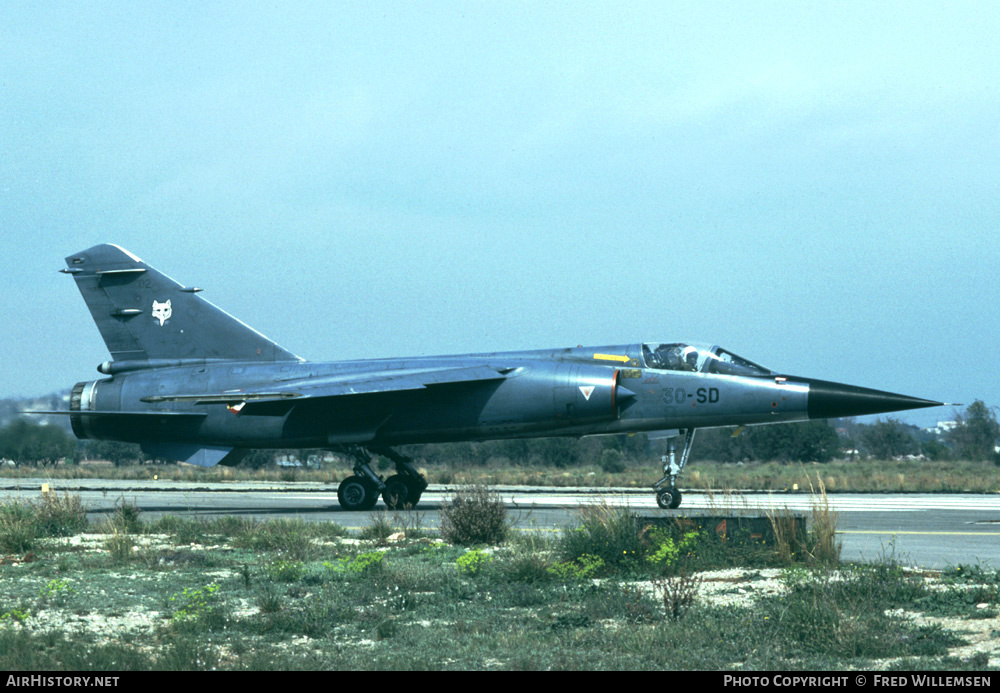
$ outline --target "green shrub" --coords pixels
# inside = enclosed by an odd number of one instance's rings
[[[654,591],[660,596],[665,612],[670,619],[677,620],[695,604],[702,581],[701,577],[697,575],[689,575],[682,570],[675,574],[660,578],[653,578],[652,583]]]
[[[36,502],[24,502],[16,500],[0,504],[0,551],[7,553],[24,553],[33,549],[37,538],[45,537],[66,536],[79,532],[87,527],[86,511],[79,496],[72,496],[66,493],[61,496],[53,492],[43,494]]]
[[[478,574],[484,566],[494,559],[491,555],[478,549],[472,549],[458,558],[456,561],[458,568],[463,574],[470,576],[474,576]]]
[[[300,580],[304,574],[304,566],[302,562],[278,559],[265,565],[265,573],[269,579],[275,582],[295,582]],[[248,581],[244,578],[244,582]]]
[[[280,596],[272,583],[268,582],[264,582],[258,586],[255,593],[256,599],[256,603],[262,614],[274,614],[282,611],[282,602]]]
[[[483,485],[473,485],[467,489],[459,492],[452,501],[443,507],[441,513],[441,534],[444,539],[453,544],[465,546],[480,544],[496,545],[505,542],[509,534],[510,528],[506,507],[499,495]]]
[[[614,474],[624,472],[626,469],[625,455],[620,451],[615,449],[606,449],[601,452],[600,464],[601,468],[605,473]]]
[[[135,501],[129,502],[122,497],[115,503],[115,512],[110,521],[121,531],[129,533],[139,533],[142,529],[142,522],[140,518],[141,510]]]
[[[220,588],[219,584],[213,583],[201,588],[186,588],[180,593],[174,594],[169,601],[178,608],[171,616],[171,620],[177,623],[202,619],[213,611],[217,593]]]
[[[64,601],[67,596],[76,591],[71,587],[68,579],[53,579],[39,589],[38,596],[39,603],[54,603]]]
[[[337,563],[326,561],[322,563],[323,567],[336,573],[345,573],[351,575],[369,575],[382,571],[384,567],[384,554],[378,551],[362,553],[353,557],[348,557],[340,558]]]
[[[675,539],[668,530],[660,527],[651,532],[651,551],[646,557],[646,562],[656,568],[658,572],[672,574],[681,558],[693,550],[699,539],[699,532],[695,530],[686,531],[680,539]]]
[[[111,523],[108,534],[104,542],[105,549],[109,552],[113,560],[124,563],[132,560],[135,556],[134,552],[136,545],[133,535],[126,529],[119,527],[117,524]]]
[[[39,536],[55,537],[60,536],[69,536],[80,532],[87,528],[88,524],[86,510],[79,495],[71,495],[67,492],[61,496],[56,492],[42,493],[40,500],[35,505],[35,521]]]
[[[572,561],[568,561],[556,564],[548,568],[548,572],[562,580],[583,580],[593,578],[604,568],[605,564],[604,560],[599,557],[587,554],[585,554]]]
[[[551,581],[556,576],[548,570],[554,565],[552,559],[546,554],[525,551],[521,550],[516,552],[497,566],[496,570],[503,579],[513,584],[529,585]]]
[[[34,508],[29,504],[15,501],[0,505],[0,549],[5,553],[24,553],[33,549],[38,534],[34,516]]]
[[[605,503],[585,506],[579,512],[581,525],[563,532],[559,546],[559,552],[566,561],[575,561],[579,557],[586,555],[593,556],[601,559],[607,567],[614,569],[635,563],[645,555],[645,547],[638,536],[636,518],[633,512],[627,508],[610,506]]]

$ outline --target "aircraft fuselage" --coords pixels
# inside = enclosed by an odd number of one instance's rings
[[[77,385],[87,396],[74,399],[73,408],[85,415],[72,417],[78,436],[140,442],[179,442],[259,448],[324,447],[336,444],[391,445],[548,436],[579,436],[797,421],[810,419],[810,389],[819,381],[778,375],[744,376],[647,368],[642,359],[641,344],[572,349],[321,363],[206,362],[122,372],[103,380]],[[417,389],[391,390],[393,380],[472,366],[484,366],[506,374],[495,380],[433,383]],[[327,381],[350,385],[353,377],[368,384],[375,375],[387,384],[383,391],[364,391],[319,401],[296,397],[298,385],[313,387]],[[290,396],[245,410],[238,409],[245,392],[273,390]],[[229,401],[196,401],[190,393],[229,393]],[[124,428],[112,412],[143,413],[143,417]],[[835,416],[861,414],[850,399]],[[839,385],[849,391],[879,392]]]

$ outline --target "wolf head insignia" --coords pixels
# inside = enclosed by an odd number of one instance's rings
[[[159,321],[161,327],[171,317],[172,313],[171,300],[161,303],[154,299],[152,306],[152,316]]]

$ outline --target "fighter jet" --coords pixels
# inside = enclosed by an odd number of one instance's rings
[[[343,509],[370,510],[381,497],[389,508],[415,507],[428,484],[409,459],[393,449],[399,445],[520,438],[657,433],[671,440],[663,475],[652,487],[661,508],[677,508],[682,500],[676,482],[689,457],[697,428],[752,425],[872,414],[943,405],[936,401],[786,374],[759,365],[717,345],[675,342],[645,342],[595,347],[333,362],[308,362],[202,298],[199,288],[178,283],[117,245],[101,244],[67,257],[63,272],[72,275],[113,358],[97,367],[106,378],[73,386],[68,415],[77,438],[138,442],[147,455],[205,466],[234,465],[253,448],[325,448],[353,459],[353,474],[339,484],[338,499]],[[384,456],[395,464],[396,473],[384,479],[371,468],[372,455]],[[683,443],[678,459],[675,442]]]

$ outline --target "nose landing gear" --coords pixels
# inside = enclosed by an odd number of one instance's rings
[[[664,475],[653,487],[659,507],[663,509],[676,509],[681,505],[682,494],[676,487],[676,480],[688,460],[690,453],[696,429],[691,428],[683,432],[684,442],[679,463],[676,459],[676,440],[680,435],[670,436],[668,444],[668,454],[661,457],[664,464]]]

